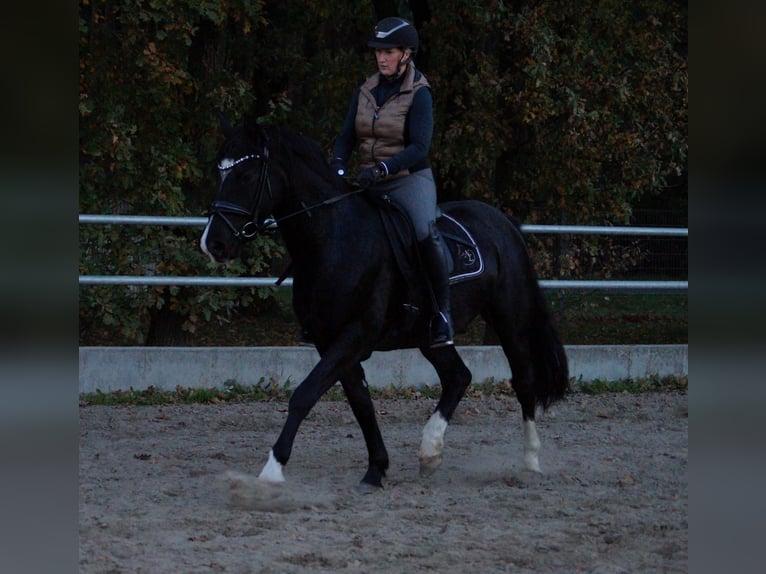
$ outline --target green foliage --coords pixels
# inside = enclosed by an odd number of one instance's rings
[[[656,392],[679,392],[684,393],[688,391],[688,376],[677,377],[675,376],[655,376],[637,379],[628,379],[616,381],[608,381],[599,379],[591,381],[579,381],[573,386],[574,390],[590,395],[597,395],[612,392],[638,394]]]
[[[630,223],[633,205],[643,196],[666,192],[666,179],[686,172],[687,123],[686,10],[685,3],[644,0],[489,2],[446,0],[423,30],[429,41],[429,77],[437,87],[434,156],[443,195],[450,197],[468,196],[488,201],[531,223],[609,225]],[[541,274],[548,277],[592,275],[595,263],[604,278],[632,267],[643,257],[639,245],[619,245],[611,238],[576,237],[563,246],[558,238],[546,238],[533,246]]]
[[[80,402],[82,406],[157,405],[210,403],[276,400],[289,400],[289,389],[285,386],[280,386],[272,382],[265,382],[262,378],[256,385],[243,385],[234,381],[226,381],[221,388],[189,388],[177,386],[174,391],[163,391],[153,386],[141,391],[137,391],[131,388],[127,391],[116,391],[109,393],[98,391],[81,395]]]
[[[124,0],[120,2],[80,2],[80,212],[105,214],[200,215],[210,199],[215,183],[212,163],[219,141],[216,110],[240,117],[252,104],[251,79],[236,72],[236,59],[250,53],[254,29],[265,24],[262,2],[175,1],[171,2]],[[131,286],[127,287],[87,287],[80,290],[81,330],[119,325],[121,338],[126,344],[144,343],[153,311],[166,307],[184,318],[183,329],[192,333],[200,320],[225,320],[236,309],[268,296],[268,291]],[[80,226],[80,274],[201,275],[216,273],[197,249],[199,229],[132,228],[125,226]],[[281,252],[271,239],[262,239],[248,265],[236,262],[223,271],[224,276],[262,273],[271,257]]]
[[[435,128],[431,156],[442,200],[468,197],[484,200],[531,223],[627,224],[641,196],[667,193],[666,180],[686,172],[687,136],[687,4],[657,0],[519,1],[444,0],[438,3],[397,2],[405,17],[428,15],[428,21],[416,21],[423,47],[415,60],[434,88]],[[200,215],[211,200],[215,184],[212,161],[220,141],[216,111],[237,119],[248,112],[315,137],[328,152],[343,119],[352,90],[375,66],[366,42],[379,3],[344,0],[317,2],[258,0],[80,0],[80,212],[105,214]],[[80,274],[263,274],[281,249],[269,238],[248,248],[249,260],[215,272],[197,250],[198,229],[83,226],[80,231]],[[118,326],[126,343],[143,343],[155,309],[171,309],[184,318],[183,329],[193,331],[202,320],[226,320],[240,308],[270,297],[269,290],[200,288],[82,287],[80,313],[83,326]],[[603,238],[535,238],[531,246],[542,276],[613,276],[633,267],[642,257],[641,247]]]

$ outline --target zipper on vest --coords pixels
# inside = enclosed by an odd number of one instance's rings
[[[373,162],[377,163],[377,160],[375,156],[375,149],[377,145],[378,138],[376,137],[375,130],[376,121],[379,119],[379,112],[382,106],[375,106],[373,116],[371,128],[372,138],[372,143],[370,151],[371,157]]]

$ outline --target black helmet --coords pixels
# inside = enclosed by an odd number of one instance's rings
[[[388,17],[378,22],[367,45],[374,48],[408,48],[412,50],[413,54],[417,52],[419,45],[419,38],[416,29],[406,20],[396,17]]]

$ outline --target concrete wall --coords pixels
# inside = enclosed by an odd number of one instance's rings
[[[80,347],[79,352],[79,389],[81,393],[108,392],[119,390],[143,390],[151,386],[161,390],[173,390],[179,385],[186,388],[220,388],[229,380],[244,385],[254,385],[263,380],[273,380],[281,384],[289,381],[293,387],[302,381],[319,359],[316,349],[304,347]],[[571,378],[581,381],[634,379],[650,376],[688,376],[688,345],[641,345],[637,346],[566,346]],[[375,354],[363,364],[370,386],[383,387],[390,385],[418,386],[439,384],[434,368],[415,350],[402,350]],[[474,382],[483,382],[489,379],[502,380],[510,378],[510,370],[500,347],[492,346],[458,347],[459,353],[472,373]]]

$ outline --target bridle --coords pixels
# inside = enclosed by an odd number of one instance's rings
[[[269,200],[273,203],[273,195],[268,171],[269,163],[269,150],[265,145],[262,154],[249,154],[223,164],[219,163],[218,168],[224,174],[222,178],[221,187],[226,176],[225,173],[239,164],[252,159],[263,159],[256,194],[256,202],[251,211],[233,202],[214,200],[208,213],[211,218],[218,216],[227,225],[235,237],[241,241],[253,240],[260,232],[269,229],[275,229],[280,222],[305,213],[309,213],[316,208],[331,204],[364,191],[364,189],[358,187],[349,192],[330,198],[309,206],[303,205],[303,208],[277,219],[267,219],[262,223],[255,222],[255,216],[261,204],[264,192],[268,193]],[[235,226],[227,216],[227,214],[244,216],[248,218],[240,230]]]
[[[208,215],[212,218],[217,216],[227,225],[237,239],[241,241],[250,240],[256,237],[263,226],[255,222],[255,216],[262,201],[264,190],[268,193],[269,199],[272,200],[272,192],[268,169],[269,150],[265,145],[262,154],[251,154],[243,156],[237,159],[218,164],[218,168],[222,175],[221,188],[228,172],[241,163],[254,159],[263,159],[257,188],[255,205],[249,210],[233,202],[218,200],[213,201]],[[226,215],[238,215],[247,217],[247,220],[239,230]]]

